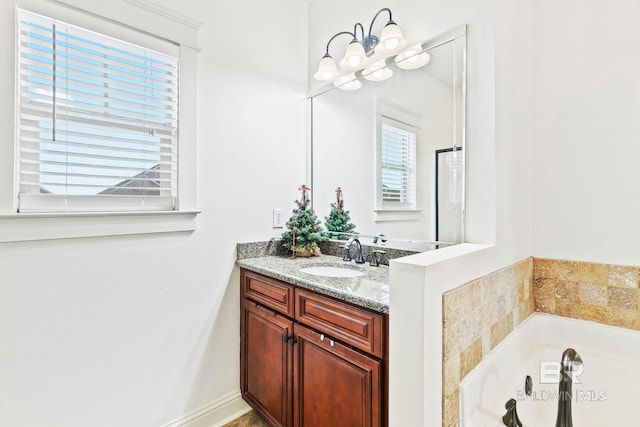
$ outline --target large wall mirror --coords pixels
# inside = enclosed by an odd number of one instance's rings
[[[430,55],[429,63],[417,69],[405,69],[391,60],[392,77],[383,81],[369,81],[356,74],[360,83],[355,91],[328,85],[315,91],[308,97],[310,117],[310,179],[314,209],[321,220],[329,214],[338,186],[342,189],[345,209],[349,212],[363,243],[367,238],[382,235],[387,238],[387,245],[404,249],[423,251],[464,241],[464,203],[465,137],[466,27],[462,26],[421,44],[422,49]]]

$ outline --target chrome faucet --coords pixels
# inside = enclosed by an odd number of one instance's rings
[[[360,241],[355,237],[351,237],[342,247],[344,250],[344,254],[343,261],[351,261],[352,259],[350,253],[350,249],[353,243],[357,244],[356,245],[356,252],[355,263],[361,264],[365,262],[362,251],[362,247]]]
[[[572,400],[572,383],[574,374],[583,364],[581,357],[574,349],[568,348],[563,352],[561,364],[561,376],[559,384],[559,395],[557,417],[555,427],[573,427],[571,402]]]

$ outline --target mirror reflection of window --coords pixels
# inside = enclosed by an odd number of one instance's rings
[[[417,210],[417,148],[419,141],[420,121],[421,115],[411,110],[382,99],[378,98],[376,105],[376,149],[377,153],[376,184],[376,205],[379,210]]]
[[[380,178],[382,208],[407,208],[414,209],[416,205],[416,132],[389,119],[382,119],[379,138],[381,155],[380,159],[381,165]]]

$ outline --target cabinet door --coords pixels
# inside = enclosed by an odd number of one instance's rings
[[[288,338],[293,336],[292,320],[278,314],[249,300],[244,300],[242,305],[241,328],[242,333],[241,346],[241,391],[244,399],[274,426],[292,426],[292,380],[291,373],[293,346]]]
[[[369,356],[354,350],[299,324],[295,324],[294,333],[297,341],[294,362],[294,427],[378,427],[382,425],[382,405],[381,362]]]

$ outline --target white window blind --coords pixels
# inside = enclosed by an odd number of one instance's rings
[[[416,202],[416,133],[404,128],[393,125],[387,122],[383,122],[380,127],[381,161],[380,184],[383,208],[415,208]]]
[[[18,10],[18,110],[19,124],[18,195],[20,212],[57,211],[115,211],[172,210],[176,208],[177,191],[178,97],[178,58],[26,11]]]

